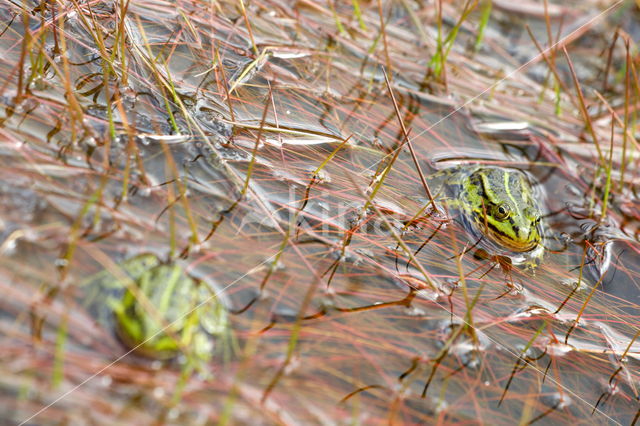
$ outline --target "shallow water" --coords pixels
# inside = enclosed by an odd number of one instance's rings
[[[3,366],[1,404],[9,422],[22,422],[47,407],[33,422],[208,424],[214,422],[281,424],[480,422],[496,424],[593,422],[629,424],[637,415],[640,298],[638,248],[637,152],[629,139],[627,174],[621,174],[622,132],[616,129],[613,179],[625,184],[611,193],[606,218],[599,219],[606,177],[570,94],[562,94],[558,117],[552,88],[542,89],[547,73],[543,60],[484,91],[538,52],[524,30],[527,23],[538,40],[546,40],[545,19],[495,3],[482,49],[473,51],[479,11],[464,23],[448,58],[445,77],[427,71],[437,35],[433,8],[384,4],[386,50],[378,31],[377,5],[362,4],[366,31],[358,25],[348,4],[335,5],[347,31],[338,31],[330,7],[310,2],[248,6],[252,31],[250,38],[237,4],[134,2],[121,22],[117,4],[106,2],[94,10],[110,47],[119,24],[126,34],[125,74],[118,53],[105,91],[104,67],[88,11],[69,4],[55,16],[64,16],[68,64],[54,48],[61,38],[49,29],[42,38],[51,65],[23,91],[14,76],[2,90],[0,251]],[[230,339],[218,343],[207,374],[182,376],[184,360],[163,363],[132,354],[116,337],[112,319],[91,308],[96,296],[84,285],[103,270],[118,271],[119,264],[141,253],[152,253],[169,262],[178,259],[192,275],[204,279],[221,292],[230,306]],[[388,90],[392,90],[421,170],[426,175],[461,164],[484,164],[521,169],[530,176],[546,213],[543,262],[533,272],[505,258],[481,256],[472,237],[444,212],[422,211],[427,197]],[[585,93],[600,87],[604,61],[593,61],[594,53],[609,46],[611,28],[618,25],[632,33],[638,11],[630,1],[585,32],[579,31],[569,48]],[[14,4],[2,12],[9,24],[0,41],[7,58],[0,65],[3,75],[16,75],[26,18],[32,32],[52,27],[52,10],[24,18]],[[570,34],[598,13],[595,3],[576,2],[560,30],[554,19],[551,33]],[[606,95],[619,111],[624,86],[612,70]],[[609,135],[606,107],[593,113],[597,135]],[[450,31],[462,9],[445,4],[443,31]],[[624,49],[613,54],[613,71],[624,69]],[[70,81],[82,115],[74,111],[64,81]],[[565,61],[558,59],[566,87],[573,87]],[[23,67],[25,79],[38,64],[35,58]],[[388,86],[380,65],[393,64]],[[252,53],[251,36],[255,39],[262,56]],[[411,13],[428,24],[418,30]]]

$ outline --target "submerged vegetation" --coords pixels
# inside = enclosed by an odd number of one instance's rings
[[[5,422],[37,424],[124,424],[489,423],[493,424],[636,423],[640,416],[640,157],[638,141],[640,6],[634,1],[375,0],[327,1],[224,0],[2,1],[0,16],[0,279],[1,407]],[[468,166],[520,171],[530,186],[520,190],[541,209],[542,235],[524,239],[514,254],[465,227],[465,210],[449,209],[433,176]],[[535,268],[517,256],[533,241],[537,247]],[[491,207],[476,195],[473,206],[484,213]],[[466,183],[459,173],[461,189],[476,191],[480,184]]]

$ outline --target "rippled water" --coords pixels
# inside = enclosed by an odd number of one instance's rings
[[[37,6],[9,4],[0,13],[7,26],[0,39],[2,75],[9,76],[1,89],[0,275],[1,279],[2,405],[7,422],[22,422],[47,407],[32,423],[266,423],[531,423],[631,423],[638,414],[640,296],[638,158],[632,125],[624,149],[622,125],[616,123],[611,193],[605,218],[601,213],[607,175],[579,110],[569,67],[559,51],[556,58],[563,87],[557,101],[544,59],[514,72],[538,52],[525,27],[545,46],[548,34],[540,5],[509,5],[496,0],[481,49],[474,51],[480,8],[463,23],[449,54],[444,75],[437,76],[429,60],[437,49],[437,13],[432,5],[397,2],[382,4],[386,33],[380,36],[377,4],[362,3],[364,28],[352,14],[352,4],[277,3],[247,5],[251,35],[238,3],[172,3],[133,1],[124,16],[120,4],[107,2],[21,13]],[[112,318],[95,312],[95,297],[85,284],[104,270],[117,271],[120,264],[141,253],[153,253],[168,262],[179,259],[188,272],[218,289],[229,303],[231,339],[219,343],[208,374],[184,375],[182,359],[164,363],[131,354],[115,335]],[[483,256],[472,237],[444,212],[425,208],[427,196],[391,99],[391,89],[422,174],[428,176],[446,167],[479,163],[521,169],[530,177],[545,212],[544,258],[534,271],[515,264],[507,256]],[[630,1],[598,17],[603,9],[594,2],[577,2],[571,6],[550,4],[551,34],[565,36],[606,159],[612,115],[593,93],[598,89],[624,120],[625,51],[621,42],[613,52],[608,80],[604,79],[609,44],[618,25],[635,42],[638,10]],[[443,34],[455,27],[464,6],[444,4]],[[101,54],[97,33],[112,53],[119,30],[126,34],[126,53]],[[23,63],[23,87],[18,78],[26,21],[32,37]],[[62,30],[68,48],[60,53]]]

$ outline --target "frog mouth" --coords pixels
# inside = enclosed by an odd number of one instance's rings
[[[510,250],[516,252],[527,252],[532,250],[540,243],[539,234],[535,228],[532,228],[529,233],[526,240],[517,240],[489,226],[489,236],[493,241]]]
[[[499,252],[502,249],[513,252],[520,253],[530,252],[540,245],[541,239],[541,234],[538,226],[530,226],[525,238],[516,238],[506,233],[489,220],[485,220],[483,216],[479,215],[474,215],[472,222],[465,216],[460,217],[460,223],[475,236],[482,237],[491,242]],[[522,227],[515,232],[519,235],[522,231]]]

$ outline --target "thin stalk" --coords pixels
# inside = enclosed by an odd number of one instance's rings
[[[271,85],[269,83],[269,90],[263,110],[259,128],[256,137],[256,139],[252,153],[251,159],[247,169],[247,173],[245,181],[241,192],[241,196],[245,197],[248,189],[252,173],[255,163],[258,149],[263,132],[263,128],[269,108],[271,103],[272,89]]]
[[[22,13],[24,33],[21,45],[21,52],[17,67],[18,73],[18,81],[15,100],[15,104],[19,104],[21,102],[25,92],[24,75],[24,63],[30,44],[31,33],[29,27],[29,16],[27,9],[26,0],[25,0]]]
[[[64,377],[64,361],[65,345],[68,334],[68,324],[69,316],[68,312],[64,312],[62,315],[57,334],[56,335],[55,350],[52,378],[53,387],[56,388],[60,385]]]
[[[560,102],[560,98],[559,94],[561,93],[560,86],[564,92],[567,93],[571,101],[576,108],[580,108],[579,104],[571,93],[569,89],[566,85],[563,80],[559,75],[554,60],[547,56],[544,49],[543,49],[535,38],[529,26],[527,24],[525,27],[532,41],[549,68],[550,72],[554,75],[555,79],[556,103],[556,112]]]
[[[385,58],[386,65],[388,70],[393,74],[392,69],[391,62],[388,45],[386,30],[386,24],[384,20],[383,11],[382,0],[377,1],[378,6],[378,10],[380,27],[380,32],[382,36]]]
[[[571,74],[578,97],[580,109],[588,131],[590,134],[597,150],[600,164],[604,164],[604,158],[599,143],[599,141],[592,123],[591,118],[588,112],[582,90],[573,65],[565,46],[563,46],[562,49],[570,69]]]
[[[484,0],[483,5],[481,12],[480,20],[477,32],[478,32],[476,40],[474,46],[474,50],[477,51],[480,49],[482,42],[484,38],[485,30],[488,24],[492,9],[492,0]]]
[[[335,8],[333,0],[328,0],[328,5],[332,13],[336,27],[337,28],[339,33],[344,35],[346,32],[340,20],[340,18]]]
[[[383,215],[375,203],[373,203],[374,192],[372,190],[371,194],[365,194],[356,183],[352,176],[348,175],[355,188],[359,191],[361,196],[366,200],[365,206],[370,206],[375,210],[376,214],[383,222],[396,241],[401,247],[412,263],[414,263],[424,278],[426,283],[435,291],[439,290],[428,272],[415,257],[412,251],[397,233],[392,224],[388,221],[387,217]],[[364,207],[363,211],[366,211],[368,207]]]
[[[631,79],[631,60],[629,38],[625,38],[626,58],[625,88],[624,117],[623,138],[622,157],[620,169],[620,173],[619,190],[622,191],[624,183],[624,177],[626,169],[627,157],[627,147],[628,139],[627,135],[629,120],[630,119],[629,114]]]
[[[615,127],[614,120],[614,116],[612,113],[611,118],[611,129],[610,142],[609,157],[607,165],[605,170],[606,174],[606,180],[602,206],[600,222],[604,221],[606,215],[609,196],[611,185],[611,175],[612,167],[613,149],[614,133]]]
[[[248,32],[251,42],[253,50],[255,55],[258,55],[258,49],[254,38],[253,33],[250,22],[248,18],[245,6],[243,0],[239,0],[240,5],[242,13],[244,17]]]
[[[388,91],[392,101],[399,124],[400,123],[404,137],[404,140],[402,146],[407,145],[409,149],[412,159],[417,170],[423,186],[433,208],[436,208],[435,202],[417,157],[413,149],[409,135],[402,118],[387,74],[383,68],[383,72]]]
[[[359,27],[364,31],[368,30],[363,19],[361,9],[360,7],[359,0],[352,0],[353,10],[354,15],[358,21],[359,25]]]

